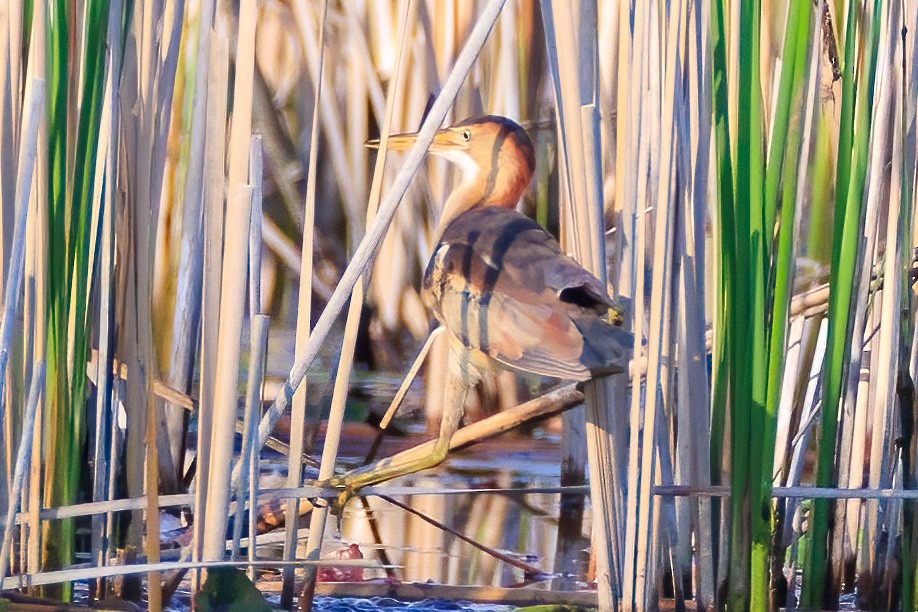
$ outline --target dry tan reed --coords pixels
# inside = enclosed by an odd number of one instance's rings
[[[585,385],[586,411],[565,410],[583,397],[569,386],[461,430],[454,447],[563,411],[561,486],[532,489],[576,503],[589,490],[598,596],[573,593],[568,600],[638,610],[659,605],[664,592],[703,609],[795,606],[798,585],[808,606],[831,605],[854,586],[863,607],[913,606],[918,597],[915,438],[908,425],[918,358],[914,281],[918,11],[906,0],[796,3],[779,0],[641,2],[496,0],[470,4],[392,0],[356,2],[139,2],[127,16],[122,0],[53,1],[0,6],[0,278],[4,286],[0,343],[0,402],[4,435],[0,480],[9,523],[0,554],[12,573],[5,587],[91,580],[91,597],[138,594],[145,573],[150,607],[158,608],[161,571],[199,571],[247,548],[250,576],[268,544],[284,542],[283,603],[291,604],[297,568],[306,567],[306,593],[382,594],[369,585],[315,586],[313,560],[320,559],[328,509],[307,501],[336,494],[302,480],[309,431],[318,428],[323,389],[302,383],[336,369],[319,478],[334,475],[352,389],[364,380],[356,362],[365,323],[379,370],[408,371],[391,402],[392,412],[412,394],[422,361],[428,389],[441,387],[445,352],[433,334],[409,366],[430,327],[419,286],[442,202],[456,183],[446,164],[422,161],[433,133],[444,123],[487,112],[502,113],[530,127],[537,150],[536,180],[521,204],[611,290],[635,339],[632,373]],[[450,543],[449,521],[432,516],[355,528],[384,550],[409,527],[454,560],[403,558],[401,575],[506,585],[513,572],[497,561]],[[487,488],[470,489],[469,516],[488,523],[461,533],[486,549],[529,546],[558,569],[576,566],[585,524],[579,505],[540,543],[500,539],[503,522],[530,520],[536,502],[487,495]],[[309,536],[289,519],[284,536],[255,536],[257,515],[244,509],[286,498],[291,518],[311,510]],[[160,510],[188,505],[194,514],[190,548],[165,550],[158,539]],[[56,458],[65,446],[88,476],[73,486],[88,503],[54,503],[50,491],[74,472]],[[414,511],[442,514],[460,491],[422,478]],[[386,135],[419,128],[418,146],[387,171]],[[508,377],[484,383],[480,397],[512,406],[525,385]],[[258,470],[265,444],[287,455],[284,490]],[[72,525],[90,529],[91,568],[72,568]],[[269,384],[290,373],[271,407],[261,411],[262,369]],[[270,438],[280,418],[290,414],[290,444]],[[48,371],[44,397],[28,393],[44,360]],[[507,591],[446,590],[440,593],[507,599]],[[366,471],[424,453],[421,446],[368,466]],[[382,145],[374,165],[364,144],[378,129]],[[440,393],[426,393],[427,419],[436,422]],[[244,365],[250,373],[241,420],[239,377]],[[553,588],[577,588],[580,575],[557,576]],[[400,585],[390,592],[408,599],[431,591]],[[72,404],[75,420],[69,440],[60,411]],[[293,355],[274,355],[289,327]],[[409,494],[411,490],[380,485],[366,494]],[[58,543],[66,566],[49,571]],[[88,27],[105,8],[106,30]]]

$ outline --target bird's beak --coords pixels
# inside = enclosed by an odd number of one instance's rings
[[[389,150],[402,151],[410,149],[417,139],[418,133],[403,133],[401,134],[394,134],[389,136],[387,145]],[[380,142],[378,139],[367,141],[367,146],[371,148],[379,148]]]
[[[418,133],[391,134],[388,139],[388,149],[398,151],[405,151],[411,148],[417,139]],[[429,148],[429,152],[434,153],[442,152],[452,147],[451,131],[444,129],[437,131]],[[365,143],[367,147],[379,149],[380,144],[380,139],[372,139]]]

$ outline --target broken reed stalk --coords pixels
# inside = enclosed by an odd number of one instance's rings
[[[263,137],[258,134],[253,134],[250,148],[249,169],[249,179],[253,192],[249,231],[249,259],[248,263],[249,291],[249,314],[250,318],[262,313],[261,302],[262,285],[261,278],[262,267],[263,237],[264,157],[264,146]]]
[[[319,36],[318,53],[315,57],[316,64],[311,71],[314,89],[314,100],[311,127],[303,235],[294,355],[295,360],[300,357],[310,336],[312,312],[312,281],[316,200],[316,184],[320,127],[320,110],[322,101],[322,87],[324,68],[325,30],[329,0],[324,0],[319,21]],[[302,456],[304,451],[307,401],[307,387],[303,383],[294,395],[291,413],[290,444],[287,469],[287,486],[298,487],[302,482]],[[298,520],[290,520],[285,525],[284,560],[291,561],[296,557]],[[294,587],[294,566],[284,567],[281,600],[281,605],[287,609],[292,605]],[[295,19],[302,41],[309,36],[305,4],[299,3],[294,6]],[[299,499],[293,498],[287,500],[287,507],[292,509],[292,516],[298,516]]]
[[[263,346],[259,350],[261,354],[262,362],[255,371],[256,379],[251,381],[248,398],[246,409],[246,416],[247,420],[243,444],[247,444],[249,481],[248,499],[249,503],[247,559],[251,564],[257,560],[257,533],[256,528],[257,518],[255,507],[258,498],[259,484],[259,463],[260,453],[255,444],[257,437],[257,428],[263,402],[263,386],[265,367],[267,356],[267,343],[270,320],[266,315],[257,315],[253,320],[252,324],[257,330],[253,334]],[[248,571],[250,580],[254,580],[254,569],[251,565]]]
[[[239,272],[246,269],[247,261],[252,189],[248,184],[248,164],[251,141],[255,30],[257,15],[255,0],[244,0],[240,3],[235,64],[233,120],[230,136],[227,181],[229,188],[225,224],[226,229],[222,273],[219,329],[211,438],[211,456],[208,467],[208,482],[204,515],[207,529],[204,533],[202,559],[207,560],[221,560],[225,553],[225,532],[230,490],[230,468],[232,464],[237,402],[237,388],[241,332],[244,313],[246,277]]]
[[[90,352],[90,357],[86,365],[86,375],[91,383],[101,387],[101,377],[115,378],[125,382],[128,378],[128,365],[110,357],[107,359],[109,367],[102,372],[100,363],[102,350],[93,348]],[[197,411],[197,401],[187,394],[179,391],[158,379],[153,380],[153,390],[154,396],[164,401],[173,403],[187,411]]]
[[[460,429],[451,441],[450,450],[454,451],[468,448],[523,426],[535,424],[583,403],[583,394],[573,385],[565,385],[544,395]],[[42,520],[52,520],[124,511],[141,508],[146,505],[146,498],[118,499],[104,502],[79,504],[72,506],[46,509],[41,512]],[[308,497],[332,497],[337,494],[337,490],[308,486],[291,489],[265,489],[258,497],[249,497],[262,504],[294,495],[308,505]],[[461,493],[468,489],[422,490],[374,486],[365,490],[367,495],[387,495]],[[164,508],[185,505],[193,501],[193,494],[180,494],[159,496],[159,507]],[[390,459],[399,460],[429,455],[433,442],[427,442],[398,454]],[[501,492],[517,492],[521,493],[556,492],[565,488],[538,488],[534,489],[476,489],[472,493]],[[693,495],[695,490],[689,487],[671,487],[671,495]],[[712,494],[721,495],[725,492],[711,487],[698,489],[699,494]],[[820,491],[796,488],[797,494],[803,496],[808,494],[819,495]],[[29,519],[25,514],[14,517],[14,523],[23,523]],[[256,316],[255,326],[262,325],[258,321],[265,316]],[[662,487],[660,494],[670,494],[668,489]]]
[[[521,426],[536,423],[582,403],[582,396],[574,396],[557,404],[543,404],[547,396],[520,405],[515,409],[530,411],[523,417],[514,417],[511,424],[490,417],[479,422],[483,427],[468,433],[450,447],[451,451],[463,450]],[[918,490],[895,488],[856,488],[844,489],[795,485],[773,487],[772,498],[794,500],[820,499],[843,500],[855,499],[862,500],[918,500]],[[419,488],[411,486],[373,486],[360,490],[364,496],[381,495],[398,496],[456,495],[495,493],[510,494],[553,494],[571,492],[586,492],[586,487],[542,487],[516,488],[512,487],[456,488]],[[41,510],[40,520],[54,520],[87,516],[100,513],[122,512],[146,507],[146,497],[137,497],[97,503],[91,502]],[[310,484],[295,489],[283,488],[269,488],[259,490],[258,501],[260,505],[294,496],[303,499],[315,498],[334,499],[340,494],[340,489]],[[653,494],[660,496],[727,498],[733,496],[727,485],[657,485],[653,487]],[[193,494],[160,495],[159,507],[164,508],[188,505],[193,501]],[[401,461],[430,453],[430,447],[425,443],[399,453],[396,457]],[[25,513],[18,513],[15,519],[16,524],[24,524],[32,519]]]

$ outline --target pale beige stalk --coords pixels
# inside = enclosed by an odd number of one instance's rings
[[[206,529],[204,534],[202,556],[204,560],[221,560],[225,552],[225,533],[230,489],[230,467],[232,461],[236,414],[240,342],[245,300],[246,278],[242,271],[246,269],[251,208],[251,188],[248,184],[248,164],[251,142],[256,0],[244,0],[240,3],[235,64],[232,123],[230,132],[227,180],[228,188],[220,309],[220,319],[214,394],[210,460],[205,512]]]
[[[224,232],[225,164],[229,56],[228,41],[222,28],[218,27],[208,32],[211,39],[208,81],[207,138],[205,146],[204,217],[204,251],[202,288],[200,370],[199,396],[201,407],[198,414],[198,433],[196,449],[197,472],[195,479],[195,517],[204,517],[208,481],[212,428],[213,400],[217,374],[215,357],[218,344],[222,253]],[[201,547],[203,543],[204,520],[196,520],[193,527],[192,561],[201,561]],[[194,572],[192,583],[196,586],[200,572]]]
[[[310,336],[311,322],[313,251],[313,235],[315,223],[317,167],[320,125],[320,106],[324,100],[322,96],[322,81],[325,52],[325,36],[328,0],[323,3],[319,27],[318,53],[311,53],[316,65],[310,68],[315,90],[311,128],[310,155],[308,165],[301,266],[298,299],[296,333],[294,355],[295,360],[301,358]],[[287,487],[299,487],[302,483],[302,464],[301,457],[303,453],[306,418],[307,389],[305,382],[294,393],[291,410],[290,451],[288,456],[287,475]],[[291,561],[296,557],[298,521],[289,519],[285,526],[284,559]],[[294,566],[284,567],[281,606],[288,607],[292,605],[294,581]],[[305,19],[305,6],[297,4],[294,8],[301,37],[305,40],[309,35],[303,30],[311,26]],[[291,516],[299,516],[299,499],[291,498],[286,501]]]
[[[545,27],[559,119],[560,151],[563,155],[570,208],[569,234],[561,237],[572,247],[579,262],[602,281],[606,278],[600,145],[595,75],[591,69],[597,60],[593,37],[596,25],[595,7],[587,3],[562,4],[542,2],[543,16],[552,15]],[[620,569],[616,540],[619,533],[620,484],[614,463],[615,442],[611,436],[617,410],[614,377],[587,382],[584,387],[586,410],[586,423],[567,420],[569,446],[584,445],[582,440],[576,440],[577,430],[584,432],[589,463],[593,522],[593,553],[595,557],[600,610],[611,610],[618,604]],[[580,51],[584,36],[588,46]]]
[[[364,300],[364,282],[358,278],[351,295],[334,385],[328,422],[319,470],[319,481],[331,478],[334,474],[353,360],[357,334]],[[392,115],[395,107],[395,95],[387,98],[386,114],[381,130],[381,141],[376,161],[366,214],[367,225],[373,222],[379,203],[387,149],[387,137],[390,131]],[[309,537],[306,546],[306,558],[314,561],[320,559],[328,511],[327,505],[314,508],[310,516]],[[397,90],[404,71],[403,66],[410,17],[413,13],[414,1],[404,5],[397,38],[400,42],[396,72],[390,86],[393,93]],[[316,580],[316,571],[307,568],[301,600],[305,610],[311,610]]]

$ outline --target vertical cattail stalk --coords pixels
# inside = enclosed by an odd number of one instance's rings
[[[780,81],[768,158],[765,170],[764,204],[766,236],[777,235],[777,245],[772,247],[770,273],[766,280],[765,299],[771,312],[771,326],[766,329],[768,354],[764,419],[755,429],[760,429],[762,440],[760,454],[752,459],[758,461],[758,491],[758,498],[752,501],[753,514],[752,597],[760,609],[768,605],[773,582],[781,576],[771,574],[775,552],[772,547],[775,524],[774,505],[771,492],[773,478],[778,412],[785,373],[789,311],[794,273],[797,229],[797,182],[807,167],[800,159],[807,160],[809,150],[801,149],[802,131],[806,109],[804,96],[808,62],[807,52],[812,36],[816,37],[812,46],[818,50],[819,28],[810,28],[812,7],[796,4],[789,6]],[[780,200],[778,194],[778,181],[783,182]],[[791,111],[799,109],[791,120]],[[765,249],[770,244],[766,238]]]
[[[333,391],[332,400],[319,472],[319,479],[326,479],[333,476],[347,397],[357,335],[364,299],[364,283],[358,281],[351,296]],[[396,96],[401,81],[409,28],[408,17],[413,13],[414,1],[403,4],[403,17],[400,23],[398,63],[387,101],[385,115],[381,131],[382,139],[374,170],[366,218],[368,225],[373,222],[379,201],[386,158],[386,138],[390,131]],[[306,546],[306,559],[313,560],[320,558],[328,507],[314,507],[310,517],[309,536]],[[307,568],[301,600],[304,609],[311,610],[316,580],[315,568]],[[314,177],[313,157],[310,158],[310,169]],[[314,205],[314,201],[307,204]]]
[[[564,236],[583,265],[603,281],[606,277],[600,143],[598,117],[598,95],[594,69],[598,61],[595,48],[596,4],[588,1],[578,5],[542,4],[549,61],[558,105],[559,129],[570,209],[569,235]],[[585,387],[586,407],[586,434],[593,512],[593,553],[595,557],[598,589],[602,609],[612,609],[621,596],[621,573],[617,542],[622,485],[614,461],[617,454],[611,434],[616,418],[619,397],[614,387],[623,379],[612,378],[589,382]]]
[[[212,430],[208,471],[208,485],[204,513],[205,527],[203,537],[202,559],[206,561],[224,559],[226,536],[225,538],[230,492],[230,472],[234,451],[235,426],[237,415],[237,393],[240,345],[245,306],[245,293],[246,275],[238,272],[245,269],[248,255],[248,229],[250,220],[252,186],[238,183],[230,188],[227,203],[226,233],[227,241],[223,261],[223,277],[220,306],[220,330],[217,354],[215,392],[212,407]]]
[[[108,182],[104,195],[100,228],[100,291],[98,325],[99,335],[95,426],[95,438],[93,442],[93,501],[104,501],[111,484],[108,479],[109,467],[117,464],[117,450],[111,445],[117,421],[112,410],[113,386],[111,379],[114,344],[113,323],[114,272],[116,183],[120,140],[119,119],[120,113],[118,92],[120,85],[122,55],[120,18],[123,5],[121,0],[112,0],[109,10],[106,98],[105,102],[109,123],[109,140],[105,158],[105,172]],[[112,513],[105,515],[93,515],[92,558],[100,567],[107,565],[109,544],[112,535],[107,528],[113,519]],[[100,579],[93,587],[98,598],[104,593],[104,581]]]
[[[246,277],[240,271],[245,270],[247,262],[252,189],[248,184],[248,164],[251,139],[256,4],[254,0],[246,0],[240,4],[236,58],[233,117],[229,148],[227,212],[220,307],[220,328],[217,353],[215,388],[212,409],[212,429],[207,492],[204,516],[206,523],[202,556],[203,560],[221,560],[225,552],[225,536],[230,488],[230,470],[235,430],[240,339],[244,312]]]
[[[215,0],[206,0],[200,4],[192,110],[187,172],[182,197],[182,244],[176,290],[168,382],[170,386],[183,392],[188,390],[194,370],[194,349],[197,345],[201,314],[204,244],[203,220],[206,129],[209,123],[207,115],[210,73],[209,69],[211,38]],[[164,408],[168,444],[162,446],[169,449],[172,465],[176,473],[164,478],[164,482],[182,482],[187,415],[181,407],[168,404]]]
[[[317,188],[316,184],[320,127],[320,110],[322,102],[322,80],[324,64],[325,28],[328,6],[327,0],[323,4],[319,25],[320,29],[318,54],[314,56],[317,64],[312,70],[312,76],[315,86],[309,162],[307,172],[307,191],[306,195],[300,276],[300,288],[298,298],[296,333],[294,359],[299,357],[309,339],[311,327],[313,248]],[[293,397],[290,436],[290,451],[288,458],[287,487],[294,488],[302,485],[302,462],[306,417],[307,388],[305,384],[299,387]],[[296,555],[296,539],[300,502],[299,498],[289,498],[287,502],[287,518],[285,525],[284,560],[292,561]],[[294,581],[294,567],[289,565],[284,568],[281,601],[282,606],[288,608],[292,605]],[[295,5],[295,13],[302,37],[306,38],[307,25],[302,14],[305,10],[305,5]]]
[[[864,24],[857,17],[859,9],[855,2],[849,4],[843,75],[842,107],[839,137],[835,218],[828,316],[829,320],[828,341],[823,372],[822,430],[817,468],[816,486],[829,486],[834,480],[834,458],[839,404],[843,394],[844,373],[850,350],[851,331],[849,322],[856,268],[862,254],[858,238],[864,223],[864,199],[870,139],[880,18],[879,2],[875,2],[874,12],[864,15]],[[827,541],[829,505],[828,500],[814,500],[810,523],[810,549],[804,569],[802,604],[818,608],[823,603],[828,549]],[[863,57],[863,62],[855,62],[859,46]],[[858,45],[859,35],[864,36],[864,44]],[[858,65],[863,68],[856,74]],[[855,106],[855,85],[857,90]]]
[[[256,555],[256,534],[253,528],[257,504],[257,471],[253,473],[253,467],[257,466],[257,456],[255,452],[253,435],[257,435],[256,424],[260,415],[262,386],[267,355],[267,346],[270,318],[262,313],[252,316],[250,328],[250,357],[247,384],[243,437],[238,463],[245,466],[235,490],[236,502],[233,530],[233,558],[238,560],[240,553],[240,543],[243,527],[245,506],[247,501],[250,518],[248,534],[248,559],[254,562]]]
[[[211,38],[208,82],[207,137],[205,149],[204,214],[204,273],[202,281],[202,300],[200,386],[199,396],[201,400],[197,423],[198,433],[196,453],[195,516],[200,519],[205,513],[205,502],[208,483],[214,389],[216,384],[216,356],[219,334],[220,295],[224,229],[225,165],[229,56],[225,33],[212,30],[208,34]],[[193,527],[192,559],[199,562],[204,533],[204,520],[196,520]]]

